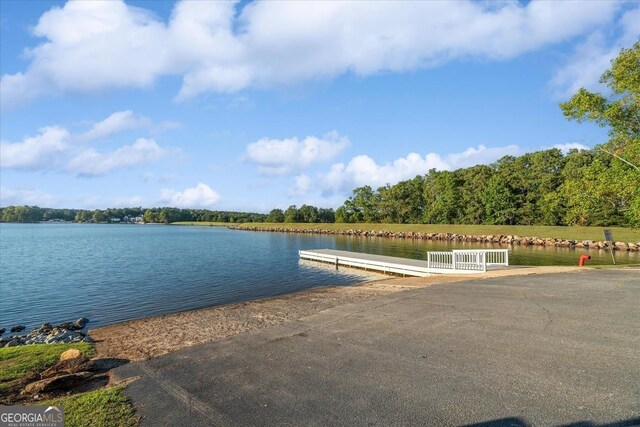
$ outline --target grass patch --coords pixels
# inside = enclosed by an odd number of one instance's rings
[[[72,396],[59,398],[41,402],[38,404],[49,406],[64,406],[65,427],[121,427],[138,426],[139,418],[135,413],[134,409],[124,392],[124,385],[115,387],[105,388]]]
[[[58,361],[61,354],[65,351],[72,348],[77,349],[87,357],[91,357],[94,353],[94,349],[90,343],[76,343],[72,344],[37,344],[5,348],[0,348],[0,391],[7,389],[13,381],[19,380],[27,377],[32,374],[43,370],[53,365]]]
[[[413,232],[430,233],[449,233],[471,235],[514,235],[525,237],[556,238],[574,240],[591,240],[600,241],[604,239],[603,230],[607,228],[611,230],[615,241],[640,242],[640,230],[620,227],[591,227],[567,226],[535,226],[481,225],[412,224],[352,223],[315,223],[311,224],[305,223],[244,223],[240,224],[218,223],[193,223],[197,224],[209,224],[232,225],[243,228],[250,227],[263,227],[305,229],[309,228],[336,231],[354,229],[369,231]]]

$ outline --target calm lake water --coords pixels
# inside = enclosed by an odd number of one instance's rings
[[[48,321],[56,323],[84,316],[91,319],[90,327],[131,319],[270,296],[327,285],[348,285],[371,279],[372,275],[352,270],[336,270],[298,261],[299,249],[330,248],[424,259],[428,250],[443,250],[478,247],[470,245],[396,239],[233,231],[218,227],[191,227],[150,225],[0,224],[0,326],[9,327],[19,323],[33,326]],[[582,251],[517,246],[512,248],[510,258],[511,264],[532,265],[575,265]],[[588,251],[592,258],[591,264],[611,264],[610,253],[603,251]],[[640,263],[640,254],[621,252],[616,254],[618,263]]]

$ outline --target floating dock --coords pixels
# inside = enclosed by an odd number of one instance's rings
[[[434,273],[445,274],[476,274],[486,272],[488,267],[508,267],[508,250],[502,249],[454,250],[450,252],[429,252],[427,261],[346,251],[327,249],[317,249],[313,250],[300,250],[299,255],[301,259],[316,261],[333,264],[337,267],[341,265],[386,273],[400,274],[404,276],[426,277]]]
[[[386,273],[391,273],[409,276],[425,277],[430,275],[426,261],[396,257],[377,255],[345,251],[326,249],[316,249],[314,250],[300,250],[299,253],[300,258],[310,260],[334,264],[337,266],[345,266],[359,268]]]

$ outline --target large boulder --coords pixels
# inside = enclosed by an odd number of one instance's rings
[[[73,326],[73,322],[64,322],[60,324],[55,328],[62,329],[71,329],[75,326]]]
[[[82,317],[81,317],[73,323],[74,328],[79,330],[84,328],[89,321],[89,319]]]
[[[60,356],[59,361],[63,361],[67,360],[74,359],[82,358],[83,356],[81,352],[77,349],[72,348],[63,352]]]

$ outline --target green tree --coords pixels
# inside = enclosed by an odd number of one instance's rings
[[[103,211],[99,210],[95,210],[92,215],[91,220],[96,223],[108,222],[109,218]]]
[[[320,218],[318,209],[316,207],[304,204],[300,207],[298,211],[298,217],[300,222],[311,223],[315,223],[320,222]]]
[[[335,222],[340,223],[345,223],[349,222],[348,219],[348,214],[344,205],[338,207],[335,212]]]
[[[76,213],[74,220],[77,222],[86,222],[90,219],[88,216],[88,212],[81,210]]]
[[[267,216],[267,222],[280,223],[284,222],[285,217],[284,216],[284,212],[280,209],[274,209],[270,211],[270,212]]]
[[[485,185],[494,173],[494,171],[490,166],[483,165],[476,166],[456,171],[458,179],[462,184],[459,189],[460,197],[460,203],[462,211],[462,216],[459,222],[465,224],[482,224],[485,219],[485,207],[482,198],[482,192]]]
[[[158,222],[157,219],[157,214],[154,210],[148,209],[144,211],[143,217],[143,221],[146,223],[154,223]]]
[[[451,224],[456,223],[461,216],[462,208],[460,204],[460,195],[459,188],[461,183],[457,178],[455,172],[445,171],[438,171],[431,169],[425,178],[423,191],[425,207],[423,216],[426,223],[430,223]]]
[[[296,205],[290,205],[284,213],[284,222],[289,223],[294,223],[301,222],[301,219],[297,209]]]
[[[630,49],[622,49],[618,56],[612,60],[610,69],[603,74],[600,81],[609,88],[610,94],[595,93],[582,88],[565,103],[559,105],[567,118],[580,122],[590,121],[609,129],[609,141],[595,148],[610,157],[609,161],[602,160],[586,169],[589,174],[599,173],[590,183],[589,191],[594,198],[605,200],[600,206],[606,211],[610,208],[622,214],[622,222],[640,227],[640,39]]]
[[[512,191],[504,182],[498,174],[492,176],[486,184],[486,186],[482,193],[482,198],[485,209],[485,223],[492,224],[504,224],[508,225],[515,224],[516,213],[515,198]]]

